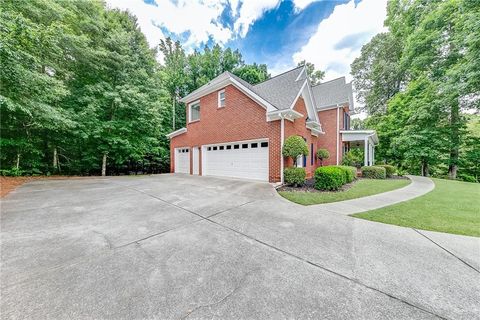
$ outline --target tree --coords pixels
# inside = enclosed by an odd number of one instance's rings
[[[297,164],[297,158],[300,156],[307,156],[309,152],[308,147],[305,141],[302,137],[294,135],[287,138],[283,144],[282,153],[283,156],[292,158],[295,167]]]
[[[323,149],[318,149],[316,155],[317,157],[320,161],[320,165],[323,166],[323,160],[329,159],[330,155],[328,151],[329,150]]]
[[[267,65],[263,64],[258,65],[255,63],[251,65],[243,65],[233,70],[233,73],[244,80],[253,85],[262,82],[266,80],[270,77],[267,70]]]
[[[311,85],[315,85],[319,84],[324,77],[325,76],[325,72],[320,70],[316,70],[314,64],[309,62],[306,62],[304,59],[297,64],[297,66],[302,66],[303,64],[306,68],[307,74]]]

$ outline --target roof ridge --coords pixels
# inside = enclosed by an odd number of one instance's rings
[[[283,72],[275,76],[265,80],[261,82],[254,85],[253,85],[254,87],[258,85],[262,84],[271,80],[278,77],[283,75],[289,72],[296,70],[296,69],[304,67],[306,65],[302,65],[298,66],[294,68]]]
[[[322,82],[312,86],[313,87],[314,87],[324,84],[335,81],[336,80],[343,78],[345,78],[345,76],[341,76],[339,77],[328,81]]]

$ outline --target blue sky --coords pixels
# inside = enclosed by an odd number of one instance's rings
[[[272,75],[289,69],[304,59],[313,63],[319,68],[327,72],[326,80],[343,75],[348,76],[350,63],[359,55],[361,46],[369,41],[373,35],[384,30],[383,23],[385,16],[385,0],[204,0],[107,0],[108,6],[128,10],[136,15],[141,29],[145,34],[151,46],[157,45],[161,38],[168,36],[181,40],[187,51],[202,47],[206,44],[218,43],[224,47],[238,48],[242,52],[245,62],[250,63],[254,62],[267,64]]]

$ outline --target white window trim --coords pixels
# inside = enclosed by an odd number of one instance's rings
[[[305,155],[299,155],[296,160],[296,166],[299,168],[303,168],[304,156]]]
[[[191,123],[195,122],[200,121],[200,116],[199,119],[191,120],[192,118],[192,107],[193,105],[197,105],[198,104],[200,108],[199,113],[200,113],[201,108],[200,104],[200,100],[196,100],[198,101],[195,101],[189,104],[189,115],[188,113],[189,119],[189,123]]]
[[[220,108],[224,108],[225,106],[224,104],[222,107],[221,102],[221,97],[220,99],[222,92],[224,95],[223,101],[225,102],[226,98],[225,91],[225,89],[218,91],[218,93],[217,98],[218,96],[217,102],[218,100],[217,107]]]

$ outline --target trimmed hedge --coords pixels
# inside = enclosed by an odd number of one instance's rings
[[[363,178],[380,179],[385,179],[386,177],[386,170],[384,167],[376,166],[365,166],[361,168]]]
[[[306,175],[305,169],[300,167],[292,167],[288,168],[284,168],[284,180],[286,184],[294,186],[298,186],[303,185],[305,181]]]
[[[391,179],[396,172],[396,168],[395,167],[391,165],[386,165],[387,164],[383,165],[376,165],[376,166],[385,168],[386,172],[386,177]]]
[[[350,183],[354,181],[356,178],[357,170],[355,167],[349,166],[334,166],[344,171],[346,182],[346,183]]]
[[[337,190],[346,183],[346,175],[344,170],[335,166],[327,166],[325,167],[320,167],[316,169],[314,177],[315,179],[315,183],[314,187],[319,190]]]

